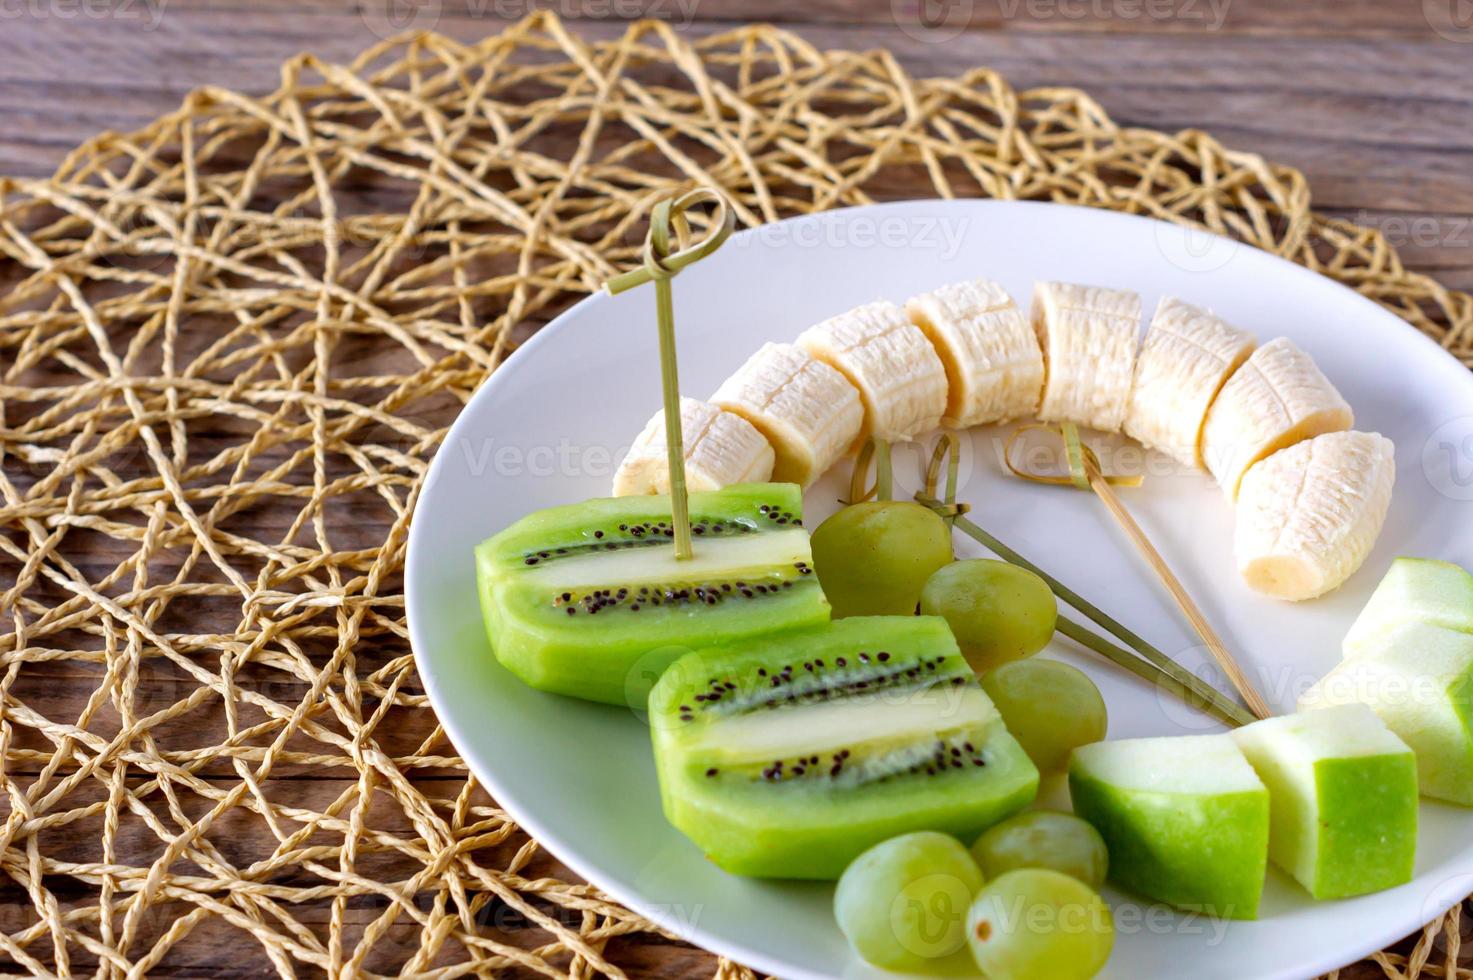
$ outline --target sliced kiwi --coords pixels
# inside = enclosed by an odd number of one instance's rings
[[[689,495],[695,556],[684,561],[674,558],[668,496],[646,496],[599,499],[533,513],[479,545],[476,552],[482,610],[490,642],[500,662],[527,683],[542,690],[643,708],[648,691],[665,666],[684,653],[703,647],[826,622],[830,610],[812,570],[807,532],[801,526],[801,492],[791,484],[754,484]]]
[[[944,620],[937,617],[851,617],[824,626],[693,653],[673,663],[650,695],[649,709],[664,808],[668,819],[721,867],[733,873],[763,877],[833,879],[866,848],[898,834],[920,830],[945,831],[968,841],[992,824],[1026,806],[1037,792],[1038,774],[975,679]]]

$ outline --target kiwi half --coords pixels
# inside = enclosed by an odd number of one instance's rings
[[[479,592],[488,637],[499,661],[529,685],[546,691],[643,708],[650,688],[667,665],[690,650],[827,622],[830,609],[812,569],[808,535],[801,525],[801,493],[792,484],[749,484],[689,495],[695,557],[675,560],[667,495],[599,499],[535,512],[477,546],[476,552]]]
[[[1037,791],[1039,773],[1010,734],[961,654],[945,621],[938,617],[851,617],[820,627],[689,654],[670,667],[651,693],[648,708],[666,817],[727,872],[760,877],[836,879],[853,858],[877,842],[911,831],[936,830],[970,840],[992,824],[1030,804]]]

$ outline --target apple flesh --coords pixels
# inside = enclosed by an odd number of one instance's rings
[[[1412,878],[1416,843],[1418,792],[1416,761],[1411,749],[1385,726],[1366,704],[1350,704],[1263,720],[1229,733],[1268,789],[1270,798],[1269,859],[1294,876],[1315,899],[1336,899],[1374,892],[1406,883]]]
[[[1300,708],[1308,709],[1355,703],[1367,705],[1416,755],[1421,795],[1473,807],[1473,635],[1420,622],[1391,629],[1354,658],[1341,663],[1300,697]]]
[[[1269,792],[1229,735],[1205,735],[1101,742],[1075,749],[1068,780],[1075,812],[1100,831],[1110,854],[1110,878],[1117,884],[1155,900],[1223,918],[1256,919],[1266,871],[1270,821]]]
[[[1397,627],[1414,623],[1423,623],[1466,632],[1473,632],[1473,575],[1459,566],[1445,561],[1403,557],[1395,560],[1345,637],[1342,650],[1347,659],[1355,658],[1376,647],[1378,639]]]

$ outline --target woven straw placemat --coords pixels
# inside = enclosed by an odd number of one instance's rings
[[[886,53],[821,52],[782,30],[752,26],[690,44],[660,24],[640,24],[615,43],[586,44],[541,14],[471,47],[434,35],[386,43],[345,67],[303,56],[283,66],[281,89],[263,99],[209,88],[139,133],[102,136],[72,153],[50,180],[0,180],[0,734],[2,753],[0,955],[16,973],[107,976],[244,972],[304,975],[527,973],[619,976],[661,966],[694,974],[746,972],[676,946],[544,855],[473,782],[431,716],[406,644],[400,574],[410,513],[428,460],[458,408],[529,331],[635,261],[650,203],[692,183],[725,188],[745,224],[899,196],[984,196],[1076,202],[1209,227],[1317,269],[1378,300],[1473,364],[1473,299],[1406,271],[1378,233],[1314,214],[1302,175],[1190,131],[1173,135],[1117,127],[1087,94],[1061,88],[1016,92],[992,71],[914,80]],[[1376,962],[1388,977],[1455,976],[1458,913]]]

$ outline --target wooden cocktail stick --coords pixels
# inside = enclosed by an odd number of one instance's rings
[[[1180,581],[1131,515],[1102,472],[1093,453],[1084,449],[1082,463],[1088,486],[1100,499],[1157,575],[1251,711],[1259,718],[1271,717],[1272,712],[1262,696],[1251,682]]]
[[[1255,716],[1222,694],[1056,578],[968,518],[969,506],[957,500],[959,460],[957,439],[948,432],[938,442],[926,473],[924,490],[916,494],[916,500],[934,511],[958,531],[980,543],[999,557],[1034,574],[1044,581],[1059,601],[1068,604],[1096,626],[1115,637],[1129,649],[1122,648],[1061,615],[1057,623],[1058,632],[1113,663],[1152,683],[1157,689],[1180,698],[1184,703],[1207,713],[1233,728],[1253,723]],[[1011,446],[1016,440],[1017,432],[1004,455],[1009,469],[1022,478],[1043,482],[1074,484],[1071,478],[1056,480],[1023,471],[1011,463]],[[944,500],[939,497],[942,466],[948,459]],[[1109,477],[1105,479],[1132,484],[1139,481]],[[1081,453],[1080,478],[1084,484]]]

